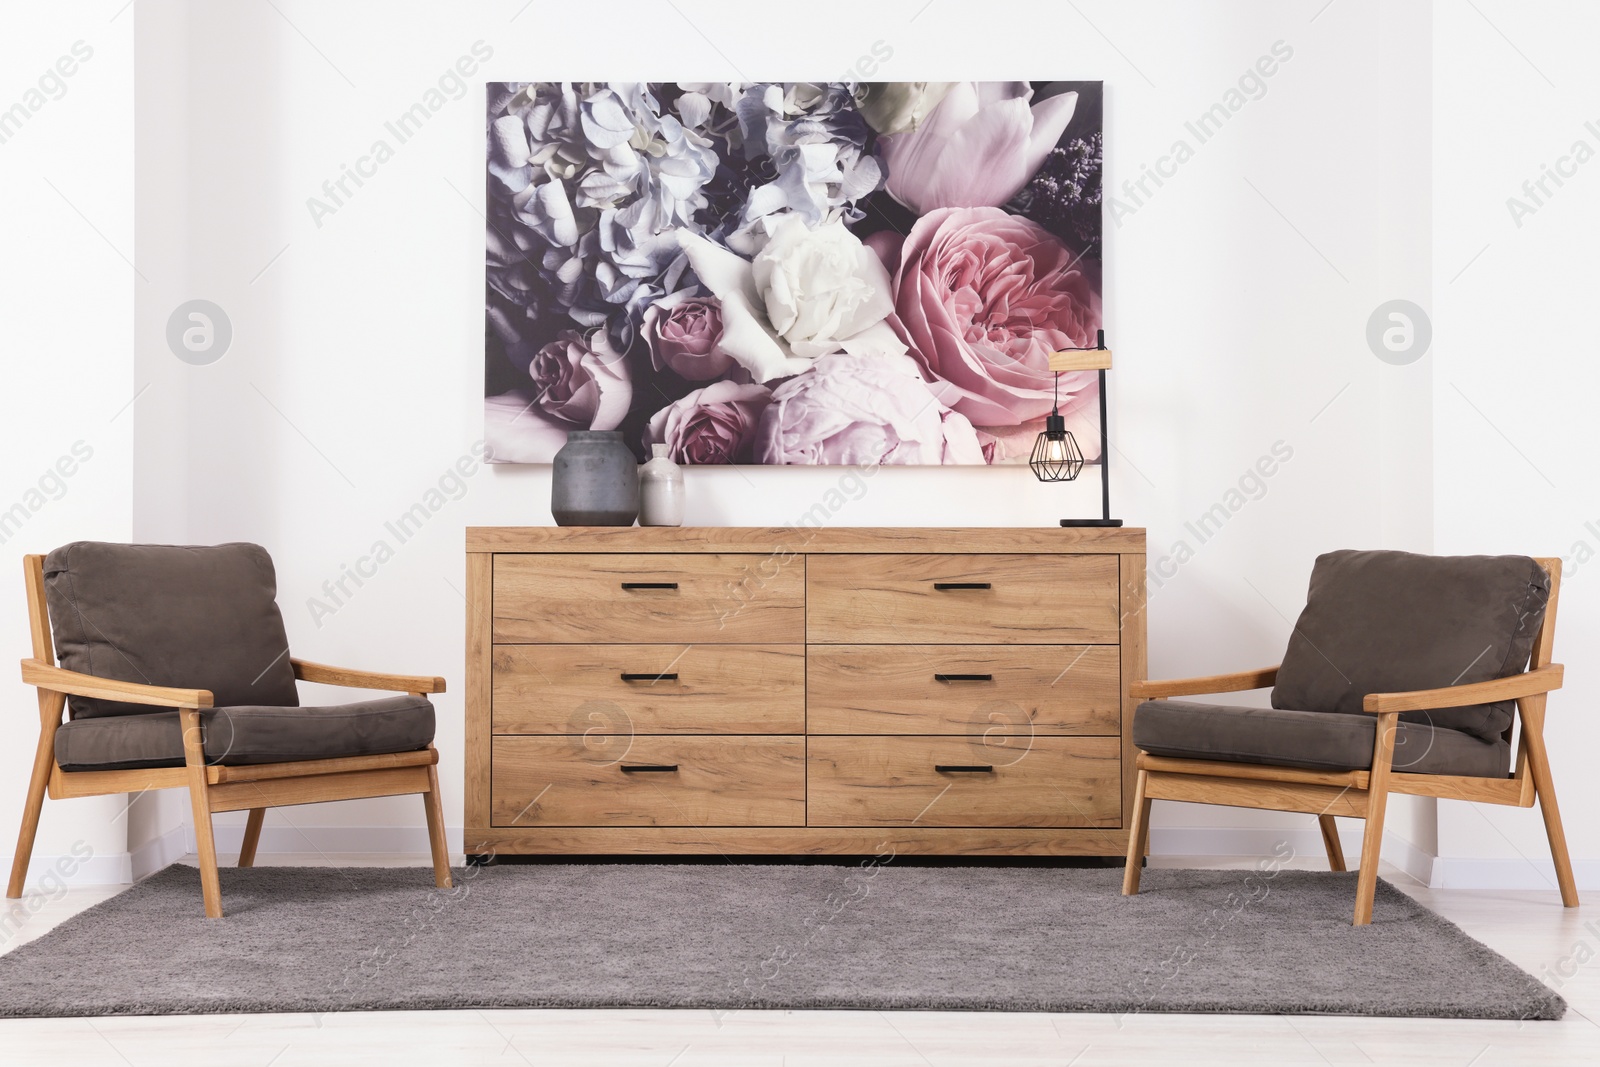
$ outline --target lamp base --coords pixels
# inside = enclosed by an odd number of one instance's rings
[[[1123,520],[1107,518],[1071,518],[1060,520],[1060,527],[1123,527]]]

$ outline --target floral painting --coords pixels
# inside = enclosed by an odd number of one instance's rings
[[[487,85],[486,439],[494,462],[549,463],[571,430],[619,430],[641,459],[658,443],[685,464],[1022,464],[1055,402],[1091,461],[1098,461],[1097,386],[1093,374],[1051,374],[1049,352],[1093,345],[1101,320],[1101,90],[1098,82],[704,83],[516,83]]]

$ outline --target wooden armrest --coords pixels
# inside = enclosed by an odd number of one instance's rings
[[[50,692],[164,707],[187,708],[210,708],[213,702],[212,692],[202,690],[169,688],[96,677],[64,669],[30,658],[21,661],[22,681]]]
[[[395,675],[329,666],[291,658],[295,678],[305,681],[345,687],[414,693],[441,693],[446,691],[446,680],[441,677]]]
[[[1539,695],[1561,688],[1565,668],[1560,664],[1551,664],[1534,670],[1497,679],[1429,690],[1393,693],[1369,694],[1364,698],[1363,709],[1370,713],[1406,712],[1450,708],[1509,700]]]
[[[1278,666],[1261,669],[1187,679],[1165,680],[1150,680],[1132,683],[1129,694],[1140,699],[1157,699],[1169,697],[1235,692],[1271,686],[1275,684]]]

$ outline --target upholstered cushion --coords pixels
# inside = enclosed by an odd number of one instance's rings
[[[298,700],[283,622],[275,601],[275,573],[269,554],[258,545],[239,543],[210,546],[127,545],[77,541],[51,552],[44,563],[47,596],[60,666],[74,671],[114,680],[212,691],[214,706],[296,706]],[[73,696],[69,699],[73,719],[149,712],[149,706]]]
[[[404,695],[335,706],[294,708],[249,706],[202,710],[203,749],[208,763],[228,765],[271,763],[412,751],[426,747],[434,738],[435,718],[432,703],[425,697]],[[81,718],[61,725],[55,738],[55,757],[65,771],[175,766],[184,764],[183,739],[177,711]]]
[[[1314,566],[1307,603],[1292,633],[1272,695],[1273,707],[1318,712],[1358,713],[1368,693],[1422,690],[1483,681],[1524,671],[1550,595],[1548,574],[1532,559],[1524,556],[1474,556],[1440,557],[1390,551],[1339,551],[1320,556]],[[1463,731],[1486,741],[1501,737],[1513,721],[1514,703],[1501,703],[1404,714],[1403,720]]]
[[[1288,766],[1322,770],[1370,769],[1374,744],[1376,715],[1332,713],[1163,700],[1143,702],[1135,709],[1133,743],[1143,751],[1162,756]],[[1402,772],[1496,777],[1509,773],[1510,747],[1505,740],[1484,741],[1468,734],[1431,725],[1401,722],[1398,728],[1392,766]]]

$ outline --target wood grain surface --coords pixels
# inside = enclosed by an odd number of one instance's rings
[[[612,645],[499,645],[494,649],[493,726],[498,734],[671,733],[708,734],[804,734],[806,662],[804,645],[658,645],[616,644]]]
[[[499,736],[493,740],[493,813],[495,826],[774,826],[805,824],[804,737],[732,736],[701,737],[636,735],[630,738],[611,738],[591,747],[583,736]],[[676,770],[643,770],[668,767]]]
[[[808,826],[1048,827],[1117,827],[1121,815],[1119,738],[1112,737],[1035,737],[1027,751],[1000,754],[961,736],[830,736],[808,738]],[[983,767],[989,770],[942,770]]]
[[[814,645],[807,647],[806,688],[807,728],[811,734],[977,734],[1022,741],[1034,734],[1118,734],[1121,721],[1120,657],[1118,647],[1095,645]]]
[[[805,628],[805,561],[798,557],[783,561],[760,556],[709,554],[526,554],[494,556],[494,638],[496,642],[541,643],[801,643]]]
[[[1016,555],[840,555],[812,557],[807,564],[806,598],[808,640],[813,643],[894,644],[920,643],[1115,644],[1119,639],[1119,564],[1116,556],[1076,555],[1040,556]]]

